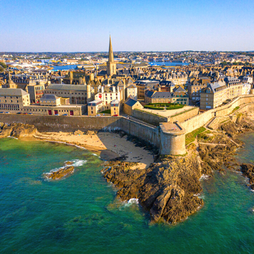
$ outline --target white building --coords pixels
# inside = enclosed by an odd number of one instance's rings
[[[106,109],[110,109],[110,103],[114,100],[119,100],[121,99],[120,94],[119,88],[109,84],[107,85],[98,87],[98,91],[96,95],[95,96],[95,100],[98,101],[102,101],[104,110]]]
[[[137,86],[133,84],[129,85],[126,89],[127,98],[131,97],[132,98],[135,100],[137,100]]]
[[[253,77],[249,76],[245,76],[243,79],[243,82],[246,83],[253,84]]]

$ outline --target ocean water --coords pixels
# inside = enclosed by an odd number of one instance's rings
[[[52,71],[56,71],[65,70],[65,71],[69,70],[73,70],[77,68],[77,65],[64,65],[62,66],[53,66],[53,67]]]
[[[115,199],[115,190],[113,186],[105,181],[100,172],[102,167],[100,158],[88,151],[65,145],[39,142],[26,142],[14,139],[1,139],[0,144],[0,253],[144,253],[254,253],[254,247],[254,214],[252,210],[254,206],[254,194],[246,186],[246,179],[237,173],[228,171],[224,176],[216,172],[215,177],[202,182],[204,190],[201,196],[205,202],[205,206],[185,221],[174,226],[165,224],[150,224],[149,215],[134,201],[127,203],[123,203]],[[46,181],[42,178],[42,174],[64,165],[64,161],[75,160],[75,171],[73,175],[58,181]],[[239,160],[251,161],[254,157],[254,134],[249,134],[241,138],[247,142],[245,148],[239,151],[238,156]]]
[[[188,66],[189,64],[190,63],[175,62],[150,62],[148,63],[152,66]]]

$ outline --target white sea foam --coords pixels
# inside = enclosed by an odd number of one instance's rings
[[[87,160],[82,160],[77,159],[70,161],[73,162],[72,166],[77,167],[83,166],[83,165],[87,163]]]
[[[87,149],[81,146],[75,145],[75,147],[76,147],[83,150],[87,150]]]
[[[201,199],[205,199],[205,197],[204,193],[200,193],[196,194],[193,194],[193,196],[195,196]]]
[[[97,154],[93,153],[93,155],[99,157]]]
[[[132,199],[128,200],[128,204],[139,204],[139,200],[136,198],[130,198]]]
[[[203,174],[200,178],[199,180],[201,181],[202,180],[206,180],[210,178],[210,176],[208,175]]]

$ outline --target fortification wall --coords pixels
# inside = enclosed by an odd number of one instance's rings
[[[250,103],[250,105],[252,105],[251,103],[254,103],[254,96],[252,95],[247,95],[245,96],[239,97],[234,100],[230,103],[226,105],[219,107],[215,109],[209,110],[199,115],[193,117],[193,118],[186,120],[188,121],[181,122],[181,126],[186,130],[186,134],[204,125],[215,116],[225,116],[231,114],[233,110],[237,107],[241,105]]]
[[[199,111],[199,108],[197,107],[194,108],[187,111],[174,116],[171,116],[169,120],[170,122],[174,122],[178,121],[179,122],[183,122],[197,115],[198,115]]]
[[[222,106],[212,110],[213,111],[215,112],[216,116],[224,116],[232,113],[233,110],[237,107],[241,105],[250,103],[254,103],[254,95],[245,95],[247,96],[242,96],[237,98],[230,103],[226,105]]]
[[[210,111],[207,111],[199,115],[195,116],[192,118],[184,122],[181,122],[181,126],[186,130],[186,134],[193,131],[194,130],[198,128],[199,128],[204,125],[214,116],[214,112]]]
[[[132,116],[139,119],[143,121],[151,124],[157,126],[159,126],[159,123],[162,122],[168,122],[168,118],[144,111],[143,111],[136,109],[132,111]],[[155,110],[154,110],[155,112],[157,111]]]
[[[120,121],[121,117],[75,117],[53,116],[44,116],[28,115],[6,114],[0,114],[0,122],[11,123],[18,123],[31,124],[35,126],[39,131],[44,132],[48,132],[61,131],[70,132],[78,130],[86,131],[87,130],[99,130],[105,127],[109,127],[114,128],[118,126]]]
[[[160,136],[159,127],[153,127],[143,124],[141,124],[130,119],[122,118],[120,122],[118,123],[120,123],[119,127],[124,131],[132,135],[142,139],[151,143],[159,148],[160,146]]]
[[[79,130],[85,131],[88,130],[99,130],[112,131],[117,129],[121,129],[129,134],[137,137],[151,143],[159,148],[160,146],[160,136],[158,127],[153,128],[148,125],[133,121],[133,120],[120,117],[73,117],[51,116],[22,115],[12,114],[0,114],[0,122],[9,123],[21,123],[34,125],[40,132],[57,132],[55,131],[72,132]]]

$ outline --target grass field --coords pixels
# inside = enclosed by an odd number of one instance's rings
[[[198,135],[206,130],[206,128],[202,127],[199,128],[187,134],[185,138],[186,145],[190,144],[190,143],[194,142],[197,136]]]

